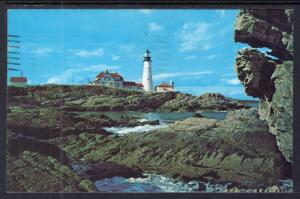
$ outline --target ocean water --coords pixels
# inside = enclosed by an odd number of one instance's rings
[[[106,178],[106,179],[95,181],[95,185],[98,191],[107,192],[190,192],[198,190],[199,186],[197,182],[193,181],[186,183],[179,181],[175,181],[174,179],[160,175],[153,174],[149,174],[145,173],[145,178],[128,178],[128,179],[121,177]]]
[[[207,192],[226,192],[228,187],[232,183],[216,184],[198,181],[194,181],[184,182],[175,180],[172,178],[160,175],[154,174],[145,173],[145,178],[128,178],[128,179],[121,177],[116,176],[116,177],[99,180],[95,181],[94,184],[98,191],[105,192],[200,192],[198,191]],[[280,188],[282,192],[288,192],[292,191],[293,181],[289,179],[287,180],[283,180],[279,181]],[[250,189],[244,192],[254,192]],[[199,188],[201,185],[201,191]]]
[[[193,117],[194,113],[192,112],[174,112],[170,113],[162,112],[164,113],[158,112],[149,112],[151,113],[135,112],[130,111],[126,112],[102,112],[104,113],[110,117],[115,118],[119,118],[122,116],[126,115],[126,116],[139,118],[138,121],[142,122],[146,121],[157,120],[161,121],[159,125],[144,125],[132,127],[110,127],[104,128],[106,131],[122,135],[129,133],[140,133],[168,127],[168,124],[175,121],[182,120],[192,117]],[[201,113],[205,118],[223,120],[221,119],[225,119],[227,112],[205,111],[207,112],[201,112]]]

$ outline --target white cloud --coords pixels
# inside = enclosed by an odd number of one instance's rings
[[[233,85],[239,85],[240,84],[240,80],[239,80],[235,78],[233,79],[229,79],[225,81],[227,83]]]
[[[120,57],[118,56],[113,56],[112,59],[114,61],[118,60]]]
[[[164,80],[164,79],[180,77],[181,78],[192,77],[204,75],[211,74],[214,72],[212,71],[200,71],[196,72],[181,72],[169,73],[165,73],[157,74],[153,76],[153,80]]]
[[[191,22],[189,23],[185,23],[180,30],[174,34],[179,38],[180,42],[179,51],[183,51],[204,50],[208,50],[213,47],[212,46],[210,39],[212,38],[212,34],[210,30],[209,29],[210,25],[209,24],[204,22],[200,22],[194,23],[195,22]]]
[[[54,52],[53,51],[53,49],[51,48],[38,48],[29,52],[33,53],[31,54],[40,55],[44,55],[50,53]]]
[[[152,10],[148,9],[140,9],[139,12],[143,13],[141,14],[150,15],[152,12]]]
[[[221,18],[225,17],[226,13],[225,14],[225,10],[216,10],[216,12],[220,18]]]
[[[99,49],[91,50],[71,50],[74,54],[74,56],[85,57],[85,58],[88,57],[99,57],[103,56],[104,52],[104,49],[100,48]]]
[[[185,59],[186,60],[193,60],[197,58],[197,56],[193,55],[188,55],[190,56],[186,56]]]
[[[160,25],[155,22],[153,22],[149,23],[149,27],[148,25],[150,32],[158,32],[163,30],[163,26]]]
[[[85,79],[85,78],[94,79],[98,73],[106,69],[111,70],[116,70],[120,68],[117,66],[109,66],[102,64],[97,64],[99,65],[94,65],[86,66],[88,67],[83,66],[79,68],[72,68],[65,71],[55,76],[50,77],[46,82],[48,84],[70,84],[79,83]]]

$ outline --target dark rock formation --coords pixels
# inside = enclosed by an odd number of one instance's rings
[[[50,156],[45,156],[35,152],[24,151],[16,157],[8,154],[7,159],[7,164],[6,171],[7,175],[6,182],[6,190],[9,192],[94,192],[96,191],[93,184],[90,180],[84,179],[71,170],[68,166],[62,164],[55,159]]]
[[[12,154],[16,155],[20,154],[25,151],[37,152],[46,156],[50,156],[56,158],[57,160],[63,164],[67,164],[69,161],[68,157],[67,157],[65,152],[55,145],[47,143],[46,141],[30,137],[22,136],[16,136],[12,134],[14,133],[8,133],[7,146],[7,150]]]
[[[143,173],[140,169],[136,169],[130,168],[126,166],[120,165],[113,162],[101,162],[103,163],[99,163],[91,164],[87,166],[84,165],[85,169],[81,170],[80,175],[87,179],[89,179],[93,181],[100,180],[106,178],[111,178],[117,176],[126,178],[135,177],[133,178],[143,177]],[[74,165],[77,166],[79,165]]]
[[[279,149],[287,160],[291,162],[293,161],[293,88],[293,65],[292,61],[293,57],[293,10],[286,10],[282,9],[274,10],[269,9],[267,10],[260,9],[258,10],[241,10],[237,18],[235,26],[235,41],[246,43],[255,48],[266,47],[272,50],[267,53],[276,57],[277,61],[263,53],[258,52],[258,50],[250,49],[241,50],[237,56],[235,68],[239,79],[245,87],[245,92],[249,95],[260,98],[259,114],[261,118],[267,121],[270,129],[270,132],[275,135]]]
[[[204,116],[199,112],[197,112],[193,114],[193,117],[200,118],[204,118]]]
[[[273,50],[270,54],[282,60],[288,60],[292,59],[293,53],[293,44],[292,21],[292,17],[289,18],[283,9],[274,10],[270,9],[266,10],[261,9],[257,10],[241,10],[237,18],[235,26],[235,41],[247,43],[253,47],[257,48],[262,47],[267,47]],[[290,16],[292,15],[290,12]],[[290,21],[287,20],[290,19]]]
[[[241,81],[245,88],[245,92],[249,95],[255,97],[263,98],[265,97],[270,101],[275,90],[274,82],[270,79],[275,69],[276,63],[262,53],[257,50],[253,49],[244,49],[239,51],[236,61],[235,69],[237,72],[239,80]]]

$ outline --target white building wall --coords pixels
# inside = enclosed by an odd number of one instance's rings
[[[143,79],[143,81],[142,82],[144,86],[144,90],[147,92],[153,92],[153,85],[152,76],[151,65],[151,61],[144,61]]]
[[[156,92],[163,92],[174,91],[174,88],[172,87],[156,87]]]
[[[11,82],[11,86],[18,87],[26,87],[26,83],[22,82]]]

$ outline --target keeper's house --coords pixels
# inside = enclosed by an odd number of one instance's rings
[[[97,75],[97,76],[95,80],[92,84],[95,85],[99,85],[114,88],[125,89],[130,90],[134,90],[143,91],[143,84],[134,82],[126,81],[124,81],[124,79],[120,74],[116,73],[118,72],[112,73],[107,70],[106,70]]]
[[[103,71],[105,72],[102,72],[98,75],[93,83],[94,85],[98,85],[105,86],[113,88],[123,88],[123,77],[116,72],[117,73],[111,73],[107,70]]]

